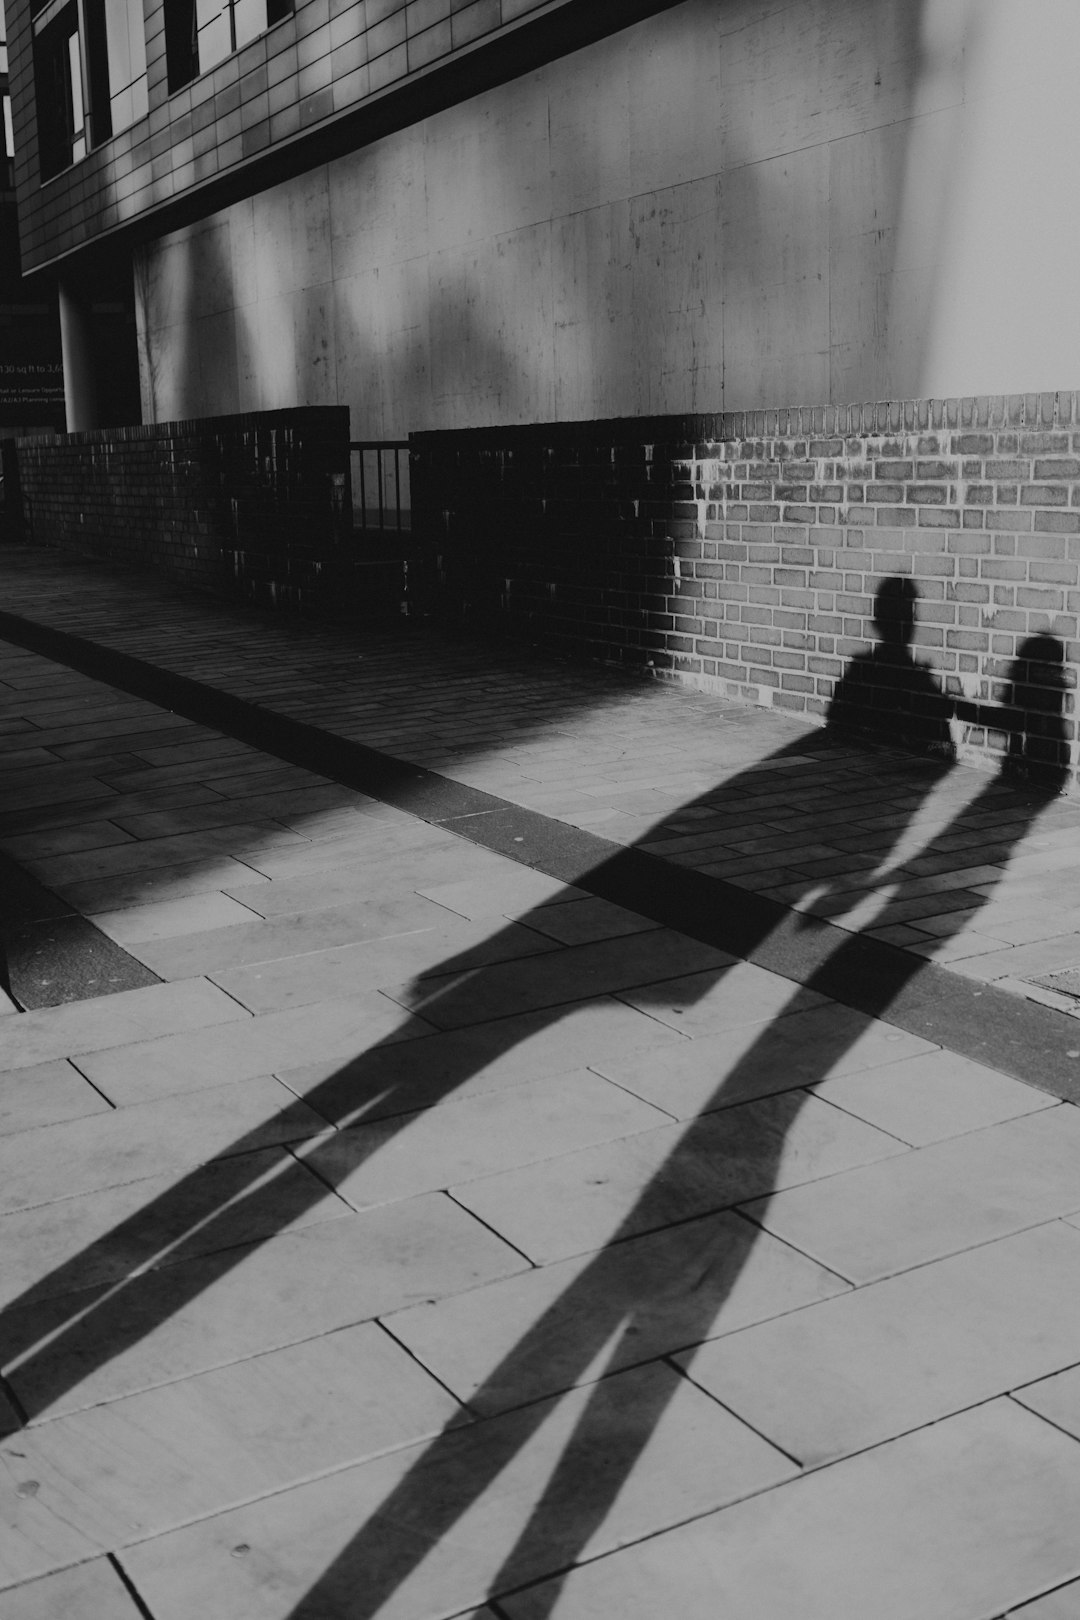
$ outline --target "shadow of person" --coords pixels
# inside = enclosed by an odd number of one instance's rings
[[[304,1138],[294,1109],[231,1142],[216,1158],[228,1161],[230,1198],[223,1198],[220,1179],[200,1166],[12,1300],[0,1315],[4,1364],[31,1419],[61,1401],[70,1390],[125,1354],[240,1264],[251,1248],[303,1214],[305,1195],[291,1160],[276,1174],[267,1170],[267,1142]],[[688,972],[686,958],[664,971],[649,936],[638,936],[635,965],[628,968],[626,941],[575,954],[575,978],[545,987],[545,959],[521,956],[523,930],[547,935],[551,913],[539,906],[493,932],[479,960],[476,950],[433,964],[402,991],[409,1010],[430,1026],[430,1036],[382,1039],[344,1064],[316,1066],[301,1080],[290,1076],[308,1108],[336,1126],[377,1126],[361,1143],[352,1168],[408,1130],[412,1116],[462,1092],[482,1070],[499,1070],[521,1044],[543,1040],[580,1008]],[[738,818],[758,830],[753,806],[775,790],[776,774],[762,768],[830,758],[829,738],[811,732],[673,812],[668,821],[699,809],[720,826]],[[664,861],[641,856],[663,903],[676,878],[703,892],[698,909],[711,922],[719,898],[732,953],[687,989],[687,995],[704,994],[727,974],[727,962],[748,954],[765,938],[780,912],[742,914],[743,892],[675,871]],[[625,893],[627,859],[637,852],[610,845],[611,856],[576,877],[587,889],[634,906]],[[540,1074],[584,1066],[592,1055],[577,1045]],[[923,776],[907,796],[910,814],[933,781]],[[311,1176],[307,1204],[324,1196],[324,1184]],[[739,1078],[735,1076],[724,1100],[739,1100]],[[754,1182],[756,1192],[769,1190],[769,1172]],[[749,1099],[763,1083],[758,1076],[745,1095]]]
[[[954,751],[949,725],[951,706],[928,667],[915,659],[910,649],[915,629],[918,592],[911,578],[892,575],[881,584],[875,596],[874,624],[880,639],[873,648],[852,658],[834,692],[826,724],[834,733],[855,735],[879,745],[914,750],[951,763]]]
[[[1009,673],[1010,708],[1020,723],[1011,730],[1006,766],[1014,779],[1025,780],[1048,792],[1061,792],[1068,780],[1070,758],[1069,735],[1071,728],[1065,709],[1071,705],[1064,647],[1056,637],[1043,634],[1024,640]]]
[[[476,1449],[472,1434],[451,1428],[433,1442],[374,1512],[353,1541],[293,1610],[288,1620],[373,1620],[415,1570],[495,1481],[549,1415],[544,1399],[583,1379],[593,1382],[585,1408],[513,1546],[487,1581],[486,1596],[497,1597],[548,1576],[543,1589],[532,1594],[530,1615],[548,1615],[557,1601],[562,1575],[585,1554],[606,1550],[595,1539],[678,1387],[675,1380],[644,1385],[614,1422],[607,1375],[677,1349],[688,1352],[718,1331],[727,1302],[761,1235],[757,1227],[736,1215],[722,1225],[691,1221],[680,1230],[686,1247],[668,1246],[651,1274],[633,1240],[672,1221],[671,1189],[701,1180],[702,1165],[747,1152],[743,1127],[753,1109],[735,1107],[766,1090],[779,1062],[791,1063],[791,1025],[782,1013],[768,1023],[727,1071],[608,1240],[468,1397],[473,1411],[484,1416],[517,1408],[513,1420],[489,1424],[487,1450]],[[755,1170],[770,1192],[782,1188],[781,1165],[785,1141],[812,1090],[849,1051],[856,1036],[848,1020],[836,1016],[831,1027],[821,1021],[808,1065],[798,1065],[772,1116],[756,1117]],[[845,987],[862,966],[863,942],[857,933],[825,951],[804,988],[842,1001]],[[926,964],[926,957],[896,949],[889,954],[862,1013],[881,1017]],[[1038,709],[998,715],[1015,734],[1063,743],[1047,693],[1064,691],[1041,683]],[[947,841],[962,825],[1001,803],[1001,783],[994,779],[938,835]],[[1018,807],[1010,842],[1019,842],[1046,804],[1045,794],[1033,793]],[[1031,658],[1017,665],[1011,685],[1014,696],[1024,697]],[[1056,668],[1051,647],[1042,646],[1041,661]],[[459,1456],[472,1444],[471,1466],[462,1469]],[[897,875],[886,867],[879,881],[888,884]]]
[[[235,1139],[216,1156],[230,1166],[228,1200],[216,1178],[200,1166],[13,1299],[0,1314],[4,1364],[31,1419],[104,1366],[121,1357],[240,1263],[251,1248],[303,1214],[305,1197],[291,1161],[276,1174],[268,1172],[266,1147],[277,1139],[299,1144],[306,1133],[293,1107]],[[483,1070],[497,1071],[521,1045],[541,1041],[575,1013],[666,977],[650,935],[572,953],[574,977],[546,981],[545,957],[523,954],[521,940],[534,930],[549,939],[550,911],[543,905],[494,930],[481,952],[474,949],[424,968],[399,994],[430,1033],[403,1040],[392,1034],[343,1063],[310,1066],[303,1078],[289,1076],[307,1108],[334,1126],[376,1126],[359,1144],[352,1170],[407,1131],[416,1114],[460,1093]],[[741,815],[762,778],[751,770],[694,801],[718,817]],[[594,892],[623,884],[626,850],[611,845],[611,856],[579,876]],[[540,1075],[580,1068],[595,1054],[570,1041],[550,1065],[539,1064]],[[770,926],[750,920],[739,936],[739,951],[749,951]],[[715,984],[735,957],[715,952],[716,970],[699,978],[701,993]],[[800,741],[769,757],[774,764],[805,755],[808,746]],[[309,1176],[308,1205],[325,1196],[325,1184]],[[691,965],[684,954],[666,976],[683,976]],[[726,891],[733,910],[743,898],[740,891]],[[634,966],[627,967],[627,943],[635,950]],[[655,860],[661,878],[672,869]],[[827,753],[825,739],[808,739]]]
[[[807,1008],[807,991],[839,1002],[862,967],[862,938],[818,925],[802,982],[773,1019],[748,1029],[735,1056],[707,1056],[700,1096],[685,1124],[665,1128],[654,1170],[599,1247],[483,1378],[468,1404],[484,1416],[517,1408],[513,1419],[448,1430],[430,1444],[292,1612],[295,1618],[367,1620],[379,1612],[521,1452],[550,1409],[541,1401],[596,1379],[561,1457],[534,1497],[513,1547],[488,1568],[483,1590],[496,1595],[568,1567],[595,1546],[611,1507],[660,1420],[677,1380],[653,1380],[647,1396],[613,1418],[607,1374],[700,1343],[726,1326],[721,1317],[761,1235],[733,1206],[783,1187],[784,1146],[813,1086],[849,1054],[872,1017],[880,1017],[925,964],[923,955],[886,950],[856,1015],[847,1008]],[[275,1231],[274,1181],[254,1183],[266,1170],[262,1158],[246,1192],[234,1186],[227,1210],[196,1172],[20,1297],[2,1316],[0,1332],[26,1398],[40,1412],[93,1372],[148,1336],[251,1253],[235,1240],[236,1215],[252,1215],[261,1240]],[[372,1048],[305,1091],[305,1102],[332,1121],[383,1118],[372,1152],[410,1124],[409,1113],[458,1093],[479,1069],[509,1053],[526,1035],[555,1026],[590,995],[624,994],[647,1007],[656,969],[558,984],[537,998],[544,960],[486,971],[470,957],[440,962],[436,975],[415,980],[408,1004],[449,1033]],[[87,1298],[85,1280],[94,1261],[137,1240],[143,1231],[171,1233],[167,1266]],[[759,767],[700,797],[691,808],[745,819],[762,787]],[[740,925],[738,950],[744,956],[791,925],[791,914],[773,908]],[[575,880],[596,894],[626,862],[622,850]],[[1046,800],[1026,793],[1010,826],[1009,842],[1020,840]],[[829,752],[828,736],[780,750],[771,763]],[[708,905],[736,908],[742,894],[702,877]],[[277,1550],[253,1546],[247,1567],[273,1582]],[[973,800],[974,808],[1001,804],[1002,787],[993,780]],[[267,1140],[261,1132],[232,1143],[228,1155],[251,1154]],[[924,772],[905,815],[941,780]],[[721,963],[687,994],[705,993],[729,969]],[[540,908],[517,918],[517,926],[544,925]],[[973,812],[970,804],[944,829],[947,836]],[[1043,706],[1040,735],[1052,730],[1052,709]],[[658,1233],[650,1258],[635,1240]]]

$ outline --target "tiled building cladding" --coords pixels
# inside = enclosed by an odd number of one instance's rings
[[[300,172],[326,152],[309,157],[305,135],[327,135],[352,112],[394,119],[386,105],[393,97],[486,46],[507,42],[524,25],[549,23],[557,31],[572,8],[582,39],[623,25],[663,4],[580,5],[579,0],[297,0],[294,13],[190,83],[169,95],[164,0],[144,0],[149,114],[42,184],[34,103],[33,42],[30,0],[7,0],[21,248],[25,274],[149,217],[156,231],[214,208],[223,193],[232,199],[260,188],[285,172]],[[277,171],[256,173],[252,164],[287,149],[290,155]],[[342,129],[337,137],[350,145],[350,135]]]

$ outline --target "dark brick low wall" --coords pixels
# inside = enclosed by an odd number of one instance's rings
[[[308,408],[111,429],[15,442],[26,537],[38,543],[70,548],[152,568],[180,583],[264,605],[314,611],[346,610],[381,583],[350,546],[349,413],[346,407]]]
[[[830,407],[414,435],[414,508],[438,558],[443,594],[475,620],[504,626],[560,651],[640,668],[823,719],[847,662],[876,642],[874,603],[881,584],[893,575],[909,578],[917,595],[914,656],[929,667],[949,700],[952,737],[966,758],[1023,750],[1006,712],[1023,687],[1028,712],[1043,711],[1042,729],[1060,740],[1059,754],[1075,753],[1072,687],[1080,657],[1080,394],[1060,394]],[[1057,638],[1034,650],[1031,637]]]

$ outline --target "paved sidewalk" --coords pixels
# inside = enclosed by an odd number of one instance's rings
[[[90,563],[0,551],[4,611],[137,658],[236,698],[343,739],[334,776],[286,761],[300,744],[282,723],[285,756],[135,693],[69,667],[76,662],[0,641],[1,850],[20,864],[34,942],[0,1019],[0,1280],[4,1295],[0,1620],[191,1620],[641,1617],[1062,1619],[1080,1611],[1080,1148],[1080,1040],[1071,997],[1030,981],[1080,964],[1080,920],[1070,902],[1080,805],[1041,799],[987,775],[834,744],[800,723],[705,696],[432,637],[354,634],[241,614]],[[49,944],[73,920],[65,973],[53,979]],[[412,773],[346,747],[352,741],[413,763]]]
[[[0,551],[4,609],[201,681],[283,715],[317,726],[615,841],[659,850],[668,860],[894,943],[979,981],[997,983],[1070,1012],[1079,1003],[1031,982],[1080,966],[1080,800],[1046,804],[967,768],[927,791],[934,767],[881,751],[819,749],[820,735],[800,720],[689,691],[537,659],[524,650],[436,638],[349,631],[235,609],[171,590],[153,578],[47,551],[7,547]],[[749,766],[780,776],[747,777]]]

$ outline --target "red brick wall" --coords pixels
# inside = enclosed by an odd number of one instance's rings
[[[269,606],[316,607],[322,597],[332,604],[352,570],[344,535],[349,513],[349,413],[344,407],[308,408],[115,429],[15,441],[25,522],[29,539],[151,567],[177,582]]]
[[[914,653],[932,668],[948,695],[980,703],[1007,702],[1011,664],[1027,637],[1048,633],[1062,642],[1070,685],[1080,658],[1080,393],[765,411],[414,436],[414,503],[438,560],[445,593],[476,619],[499,622],[559,650],[643,668],[814,717],[823,717],[845,662],[872,642],[874,592],[889,575],[911,576],[919,596]],[[967,751],[996,753],[1007,745],[1003,735],[969,724],[958,739]],[[1073,738],[1072,692],[1065,694],[1064,732]]]

